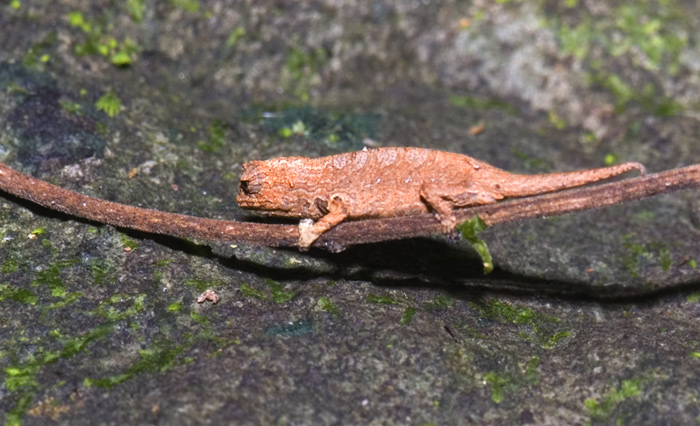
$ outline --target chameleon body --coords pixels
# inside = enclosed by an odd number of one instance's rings
[[[237,199],[238,205],[265,215],[300,218],[300,247],[308,247],[323,233],[344,220],[411,215],[433,212],[447,233],[457,224],[454,209],[468,206],[493,203],[506,197],[521,197],[556,191],[578,186],[609,178],[633,170],[645,173],[644,167],[638,163],[628,163],[596,169],[536,175],[523,175],[510,173],[465,155],[419,148],[395,148],[391,147],[359,151],[318,158],[294,157],[275,158],[265,161],[252,161],[244,164]]]

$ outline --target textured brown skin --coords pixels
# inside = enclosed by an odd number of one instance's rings
[[[318,220],[312,224],[307,220],[300,223],[300,247],[307,247],[324,232],[344,220],[414,215],[432,211],[447,233],[455,227],[456,221],[453,209],[475,205],[493,203],[506,197],[528,196],[570,188],[609,178],[633,170],[645,173],[644,167],[638,163],[626,163],[605,168],[537,175],[522,175],[510,173],[464,155],[420,148],[379,148],[319,158],[285,157],[261,161],[252,161],[244,164],[237,200],[240,206],[266,215]]]

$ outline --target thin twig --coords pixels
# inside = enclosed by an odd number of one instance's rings
[[[209,219],[152,210],[106,201],[77,193],[20,173],[0,163],[0,190],[4,191],[48,208],[70,215],[116,226],[165,235],[236,244],[241,243],[262,246],[297,246],[299,237],[298,226]],[[687,188],[700,187],[700,164],[605,184],[572,189],[566,191],[510,200],[498,203],[463,209],[456,212],[458,220],[466,220],[477,214],[488,225],[562,214],[577,211],[603,207]],[[313,245],[335,251],[351,245],[424,236],[440,233],[442,228],[431,214],[423,215],[351,221],[342,223],[323,234]]]

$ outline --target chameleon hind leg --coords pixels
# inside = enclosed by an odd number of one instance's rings
[[[456,217],[454,213],[454,208],[495,203],[499,199],[503,198],[502,194],[492,193],[476,188],[465,188],[465,186],[456,186],[444,187],[439,185],[425,184],[420,188],[420,197],[430,208],[434,213],[437,220],[441,223],[444,233],[449,233],[453,231],[457,223]]]

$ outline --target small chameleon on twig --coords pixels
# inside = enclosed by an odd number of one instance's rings
[[[456,225],[455,208],[493,203],[506,197],[523,197],[562,190],[610,178],[635,169],[646,174],[644,166],[633,162],[603,168],[560,173],[533,175],[513,174],[464,155],[420,148],[380,148],[317,158],[295,157],[276,158],[265,161],[252,161],[244,164],[237,199],[238,205],[265,215],[301,218],[299,247],[307,248],[322,234],[346,219],[361,219],[404,216],[433,212],[445,232],[451,232]]]

